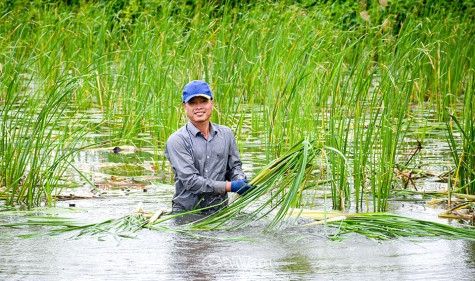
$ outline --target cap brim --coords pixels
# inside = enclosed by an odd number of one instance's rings
[[[210,96],[201,94],[197,94],[195,95],[189,96],[184,102],[184,103],[188,103],[191,99],[198,96],[206,98],[209,100],[213,99]]]

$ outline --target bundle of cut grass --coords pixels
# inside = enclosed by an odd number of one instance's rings
[[[332,212],[328,213],[319,211],[307,210],[303,210],[300,214],[301,217],[317,220],[317,222],[306,224],[305,226],[320,224],[326,224],[329,226],[338,228],[338,232],[332,235],[330,239],[338,240],[343,235],[351,233],[357,233],[373,239],[382,240],[411,237],[438,237],[446,239],[456,239],[475,240],[475,229],[471,228],[460,228],[430,221],[421,220],[388,213],[363,213],[349,214]]]
[[[275,213],[275,216],[267,226],[266,230],[285,225],[290,217],[288,214],[298,208],[298,204],[302,197],[302,192],[305,188],[305,184],[315,168],[317,156],[322,153],[322,147],[316,147],[315,142],[305,139],[300,141],[283,155],[263,168],[249,183],[255,187],[218,212],[192,224],[186,225],[190,229],[198,230],[215,229],[234,229],[246,226],[252,222],[259,220],[267,216],[271,212]],[[267,194],[268,196],[264,202],[258,200]],[[245,215],[245,211],[251,211]]]

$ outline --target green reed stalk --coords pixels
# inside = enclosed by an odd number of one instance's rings
[[[41,88],[31,93],[24,91],[22,87],[31,85],[35,80],[34,76],[28,81],[23,81],[22,74],[26,73],[26,67],[14,75],[7,77],[8,81],[4,94],[6,98],[1,111],[0,173],[1,195],[6,196],[8,205],[19,203],[25,204],[29,207],[41,205],[44,201],[47,205],[52,205],[55,200],[52,196],[58,193],[63,181],[62,176],[69,167],[68,162],[80,149],[87,130],[75,123],[82,120],[67,121],[64,123],[62,116],[68,115],[69,104],[76,88],[76,84],[81,77],[71,79],[67,77],[55,80],[54,86],[46,89]]]
[[[465,92],[473,72],[474,34],[472,6],[461,9],[456,6],[430,13],[432,8],[417,4],[415,9],[391,4],[384,9],[378,4],[368,5],[369,19],[349,18],[345,10],[334,10],[334,6],[260,2],[250,5],[228,6],[213,2],[196,4],[155,1],[136,14],[114,10],[115,1],[99,7],[93,3],[41,5],[34,4],[27,10],[1,3],[2,23],[0,27],[0,58],[3,64],[3,74],[13,73],[16,66],[30,59],[36,62],[29,64],[28,76],[33,73],[42,89],[53,87],[56,80],[67,75],[73,77],[88,76],[74,93],[74,102],[83,110],[99,110],[106,121],[96,133],[119,144],[128,143],[154,147],[158,155],[167,137],[186,121],[179,98],[184,84],[193,79],[204,79],[209,82],[215,95],[215,113],[211,120],[232,127],[238,137],[241,151],[255,153],[255,149],[242,146],[250,138],[266,151],[267,160],[275,158],[305,135],[323,145],[338,147],[347,161],[337,155],[330,155],[334,208],[342,208],[355,198],[360,209],[365,198],[371,200],[368,191],[372,187],[377,203],[372,207],[384,209],[387,192],[394,183],[391,170],[406,144],[402,137],[410,123],[401,120],[412,115],[412,104],[427,109],[426,101],[433,105],[436,118],[443,119],[444,98],[450,94],[447,106],[453,110]],[[0,83],[3,97],[7,93],[5,83]],[[403,104],[404,108],[399,109],[393,97]],[[345,175],[344,164],[350,167]],[[157,162],[165,159],[157,155]],[[169,168],[164,163],[160,169]]]
[[[471,94],[467,94],[464,98],[464,103],[463,112],[460,120],[447,109],[447,114],[448,116],[446,124],[447,128],[447,141],[451,149],[451,154],[455,165],[454,186],[452,188],[453,192],[462,192],[466,194],[475,194],[475,121],[475,114],[472,112],[475,105],[475,100]],[[457,141],[456,132],[460,132],[461,141]],[[471,91],[473,84],[473,82],[469,84],[468,90]]]

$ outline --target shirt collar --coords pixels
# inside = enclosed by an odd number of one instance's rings
[[[188,130],[195,136],[202,132],[190,121],[188,121],[187,126]],[[210,134],[211,136],[215,136],[216,135],[218,131],[215,128],[215,123],[214,125],[211,121],[210,123]]]

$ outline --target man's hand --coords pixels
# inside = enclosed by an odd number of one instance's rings
[[[246,184],[250,181],[247,179],[239,179],[241,180],[232,181],[231,184],[231,192],[235,192],[239,194],[239,195],[243,195],[245,193],[249,190],[253,188],[253,187],[254,186]]]

